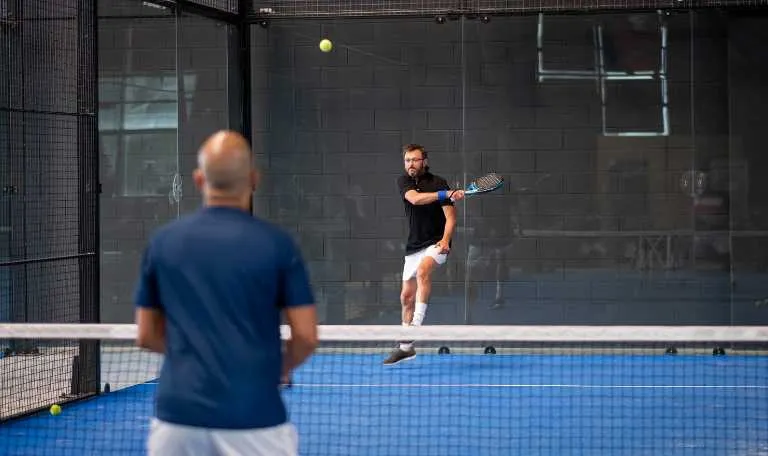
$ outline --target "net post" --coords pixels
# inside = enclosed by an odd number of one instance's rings
[[[98,55],[96,46],[98,18],[97,11],[97,0],[79,2],[77,12],[77,56],[78,60],[77,87],[77,129],[79,151],[78,157],[79,189],[78,260],[79,278],[79,323],[98,323],[100,319],[99,310],[100,280],[98,267],[99,263],[99,200],[100,196],[98,144],[99,140],[98,121],[98,86],[97,81]],[[100,381],[100,340],[81,340],[77,341],[78,351],[72,362],[71,394],[76,397],[86,394],[98,393]]]
[[[79,398],[88,395],[100,394],[100,382],[99,373],[100,369],[94,369],[94,366],[99,367],[99,362],[98,358],[99,350],[99,345],[98,341],[83,341],[79,343],[79,354],[74,356],[72,360],[72,374],[70,378],[70,394],[71,398]]]
[[[81,364],[79,355],[75,355],[72,360],[72,367],[71,365],[72,373],[70,379],[70,397],[76,397],[80,395],[84,385],[81,385]]]

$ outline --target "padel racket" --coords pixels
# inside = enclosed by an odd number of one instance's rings
[[[502,187],[504,181],[503,178],[495,173],[490,173],[475,179],[465,188],[465,196],[475,195],[494,191]]]

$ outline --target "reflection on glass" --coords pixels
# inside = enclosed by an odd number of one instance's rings
[[[228,82],[231,76],[226,49],[230,38],[229,26],[216,21],[184,14],[177,18],[175,11],[146,2],[142,5],[131,0],[105,0],[99,7],[99,76],[101,179],[102,305],[101,314],[105,322],[129,322],[133,320],[132,293],[140,258],[147,240],[158,227],[199,206],[199,199],[192,185],[191,173],[196,165],[196,152],[203,139],[218,129],[229,127]]]
[[[175,196],[179,198],[179,214],[186,214],[199,208],[201,204],[200,192],[194,187],[192,174],[197,165],[197,152],[200,146],[207,137],[217,130],[229,128],[240,130],[238,119],[229,119],[229,101],[235,99],[239,104],[243,96],[232,93],[236,90],[227,86],[233,74],[240,74],[236,68],[237,56],[230,62],[228,52],[232,26],[210,19],[189,14],[182,14],[179,20],[179,44],[177,49],[179,73],[184,75],[185,81],[179,96],[181,101],[180,110],[183,114],[179,120],[178,151],[178,174],[176,178]]]
[[[172,180],[177,168],[177,161],[176,154],[167,151],[175,151],[177,138],[175,130],[164,132],[154,132],[150,133],[125,135],[123,139],[124,161],[122,168],[123,176],[123,186],[122,195],[127,196],[167,196],[171,190]]]
[[[197,78],[195,73],[182,74],[181,82],[176,70],[176,20],[168,11],[125,0],[108,0],[99,5],[99,13],[103,15],[99,20],[99,93],[100,171],[102,182],[101,207],[101,317],[104,322],[125,323],[133,321],[132,291],[146,241],[157,227],[177,217],[178,207],[169,197],[177,170],[179,114],[179,93],[184,89],[184,101],[191,104],[195,95]]]
[[[505,191],[469,200],[459,206],[459,223],[449,263],[435,275],[426,324],[723,324],[760,318],[751,302],[760,302],[755,273],[766,270],[764,179],[755,178],[762,167],[760,114],[767,71],[752,38],[765,26],[765,18],[702,11],[646,12],[608,14],[495,17],[491,20],[337,19],[327,22],[284,20],[266,29],[253,27],[253,127],[260,135],[269,166],[258,203],[261,213],[293,231],[306,253],[322,304],[325,323],[399,323],[399,295],[406,222],[394,183],[402,168],[401,146],[412,141],[426,146],[434,170],[458,186],[488,171],[506,176]],[[334,50],[324,54],[316,49],[320,36],[333,39]],[[747,296],[737,292],[732,279],[738,280]]]
[[[168,188],[175,175],[177,166],[176,137],[179,125],[177,96],[178,78],[175,72],[165,74],[100,78],[101,108],[98,127],[104,136],[119,137],[119,145],[111,142],[105,143],[102,152],[109,163],[119,163],[121,168],[118,178],[120,183],[117,187],[123,196],[160,196],[168,194]],[[192,111],[197,79],[195,74],[187,74],[183,78],[186,110]]]

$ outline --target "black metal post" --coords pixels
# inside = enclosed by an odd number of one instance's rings
[[[250,25],[246,20],[250,7],[251,2],[247,0],[239,0],[239,6],[238,23],[229,28],[228,41],[228,83],[228,107],[230,128],[241,133],[252,146],[253,143],[252,131],[251,102],[251,68]],[[253,201],[251,200],[251,213],[253,210]]]
[[[99,231],[99,164],[98,95],[97,0],[90,0],[79,3],[77,22],[78,38],[78,80],[77,113],[79,160],[79,228],[78,257],[79,279],[79,319],[81,323],[96,323],[100,322]],[[98,394],[100,387],[100,340],[84,340],[79,342],[79,354],[74,358],[71,393],[75,396]]]

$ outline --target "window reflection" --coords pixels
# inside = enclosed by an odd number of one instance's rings
[[[179,125],[178,110],[178,77],[174,71],[162,74],[140,75],[119,75],[102,77],[99,82],[100,109],[99,116],[99,128],[101,133],[102,175],[105,193],[120,196],[164,196],[168,194],[173,177],[177,170],[177,133]],[[195,74],[184,74],[183,79],[184,114],[188,115],[192,108],[197,79]]]

